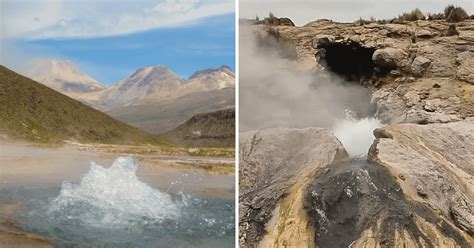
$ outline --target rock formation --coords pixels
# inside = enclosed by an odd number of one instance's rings
[[[299,27],[271,24],[255,26],[257,35],[266,34],[293,46],[299,63],[313,70],[328,70],[344,78],[349,82],[365,86],[372,91],[372,100],[377,106],[376,116],[386,125],[382,128],[374,130],[375,141],[368,154],[368,160],[350,161],[342,146],[333,138],[323,139],[309,131],[318,129],[291,130],[277,129],[241,133],[240,161],[240,244],[249,247],[474,247],[474,221],[474,117],[474,20],[466,20],[455,25],[441,20],[388,23],[338,23],[328,20],[318,20]],[[320,156],[326,157],[322,162],[311,162]]]
[[[319,128],[310,128],[306,129],[270,129],[259,131],[251,131],[240,134],[240,165],[239,169],[240,177],[239,213],[240,217],[239,228],[240,226],[239,242],[242,247],[257,247],[260,243],[262,247],[282,246],[291,247],[309,247],[314,243],[313,231],[310,226],[303,206],[306,188],[318,170],[336,162],[349,160],[349,156],[337,139],[326,130]]]
[[[376,22],[362,25],[355,23],[338,23],[328,20],[316,20],[301,27],[256,25],[259,30],[278,34],[286,42],[290,39],[296,48],[298,60],[315,68],[323,68],[340,74],[350,80],[374,88],[373,100],[378,106],[378,116],[386,123],[410,122],[417,123],[432,123],[456,121],[474,116],[474,20],[467,20],[456,24],[459,35],[448,36],[446,32],[452,24],[448,23],[443,20],[428,21],[422,20],[412,22],[380,24]],[[357,72],[340,70],[352,61],[362,66]],[[344,52],[358,50],[358,53]]]
[[[405,194],[415,201],[425,203],[432,208],[440,211],[446,219],[450,219],[462,230],[474,235],[474,123],[474,119],[444,124],[417,125],[413,124],[401,124],[383,127],[383,132],[390,135],[380,136],[380,131],[374,132],[377,138],[371,149],[369,156],[370,160],[389,169],[392,175],[396,176]]]

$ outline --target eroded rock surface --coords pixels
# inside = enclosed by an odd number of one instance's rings
[[[355,160],[330,166],[325,170],[318,174],[308,187],[305,199],[305,205],[315,230],[315,240],[317,247],[457,247],[469,247],[469,243],[461,232],[444,219],[439,217],[427,207],[419,203],[407,200],[401,188],[387,169],[382,166],[369,163],[365,160]]]
[[[297,60],[306,65],[310,64],[316,69],[330,69],[327,65],[328,56],[327,47],[335,45],[373,49],[373,70],[364,70],[372,73],[357,76],[341,75],[347,79],[373,88],[374,94],[373,100],[379,107],[378,112],[380,119],[386,123],[410,122],[415,123],[440,123],[461,120],[474,115],[474,20],[468,20],[455,24],[459,35],[446,36],[450,24],[443,20],[429,21],[418,21],[402,23],[371,23],[362,25],[358,23],[339,23],[328,20],[316,20],[301,27],[279,26],[268,27],[260,24],[259,29],[266,30],[270,28],[286,41],[290,40],[296,46]],[[439,98],[441,107],[436,106],[424,108],[424,100],[429,100]],[[431,86],[436,84],[443,86],[434,94],[428,94],[426,87],[427,83]],[[342,64],[353,57],[335,54]],[[359,64],[367,63],[359,60]],[[421,99],[417,99],[418,94]],[[405,96],[407,92],[411,93]]]
[[[240,218],[239,225],[240,229],[239,242],[242,247],[298,247],[310,247],[314,244],[313,231],[308,223],[303,206],[304,195],[307,185],[319,169],[338,161],[348,160],[349,156],[340,143],[332,134],[322,128],[310,128],[306,129],[272,129],[240,133],[240,158],[239,177],[240,182],[239,209]]]
[[[451,220],[460,229],[472,235],[474,234],[474,120],[470,119],[465,121],[443,124],[418,125],[414,124],[401,124],[384,127],[383,133],[389,134],[389,138],[380,136],[381,131],[373,132],[378,136],[369,153],[369,160],[388,168],[392,175],[395,175],[403,190],[411,199],[428,205],[435,210],[440,211],[445,218]]]

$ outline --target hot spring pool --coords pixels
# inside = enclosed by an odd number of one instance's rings
[[[76,247],[234,247],[235,218],[235,205],[233,200],[208,199],[182,193],[172,194],[151,187],[139,179],[135,174],[139,164],[130,157],[119,157],[109,169],[93,163],[87,173],[83,175],[79,183],[64,182],[61,188],[57,187],[26,187],[20,186],[0,188],[0,204],[19,204],[23,207],[11,217],[24,231],[37,234],[51,241],[58,247],[72,245]]]

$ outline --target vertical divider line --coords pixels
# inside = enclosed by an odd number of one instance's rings
[[[239,184],[239,0],[235,0],[235,81],[236,79],[235,88],[235,134],[235,247],[239,247]]]

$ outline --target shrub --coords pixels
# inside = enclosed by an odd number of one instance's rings
[[[436,14],[428,14],[428,20],[440,20],[445,19],[445,17],[443,13],[436,13],[438,14],[434,13]]]
[[[399,20],[408,21],[425,20],[426,18],[424,14],[418,9],[418,8],[408,13],[404,13],[398,17]]]
[[[466,11],[462,8],[460,7],[456,7],[452,5],[450,5],[445,8],[444,12],[445,18],[446,16],[446,21],[451,22],[459,22],[469,18],[469,16]]]
[[[450,24],[446,32],[446,36],[448,36],[459,35],[459,31],[457,31],[456,26],[455,24]]]

